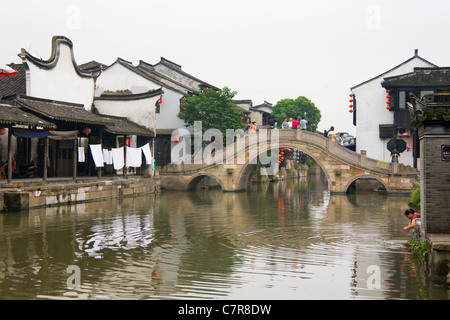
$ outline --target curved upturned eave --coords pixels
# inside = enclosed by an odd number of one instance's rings
[[[18,55],[22,60],[24,64],[30,62],[42,69],[49,70],[53,69],[57,65],[60,55],[60,45],[63,43],[69,46],[71,53],[71,58],[74,69],[79,76],[83,78],[95,78],[99,73],[84,72],[79,69],[74,57],[73,48],[73,44],[71,40],[66,37],[62,36],[53,36],[52,41],[52,50],[50,58],[47,60],[43,60],[35,57],[22,48],[20,54]]]

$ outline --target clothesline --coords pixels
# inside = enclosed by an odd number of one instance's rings
[[[144,154],[145,160],[147,165],[150,165],[152,162],[152,157],[149,144],[147,144],[141,147],[137,148],[125,147],[113,148],[110,150],[106,149],[102,149],[101,144],[91,144],[89,145],[92,157],[96,167],[104,167],[105,162],[107,165],[112,164],[115,170],[121,170],[125,165],[128,167],[140,167],[142,164],[142,154]],[[85,147],[78,147],[78,162],[85,162]]]

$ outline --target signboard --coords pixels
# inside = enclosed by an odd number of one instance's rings
[[[441,148],[441,160],[444,161],[450,161],[450,145],[442,145]]]

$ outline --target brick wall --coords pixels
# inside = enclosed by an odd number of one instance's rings
[[[430,121],[419,127],[420,151],[421,189],[421,206],[423,226],[426,233],[450,233],[450,161],[442,161],[441,148],[444,145],[450,145],[450,125],[446,123]]]

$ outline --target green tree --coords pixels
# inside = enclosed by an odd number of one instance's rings
[[[308,121],[307,130],[312,132],[316,131],[321,118],[321,113],[320,111],[311,100],[303,96],[301,96],[295,99],[283,99],[277,102],[277,104],[273,107],[273,111],[272,113],[277,121],[280,128],[282,123],[286,119],[293,118],[297,117],[300,122],[301,117],[306,113],[305,119]]]
[[[195,121],[202,121],[202,127],[203,133],[209,129],[218,129],[225,135],[227,129],[244,129],[245,125],[242,119],[244,114],[244,112],[236,107],[232,100],[237,93],[225,86],[223,89],[219,91],[212,89],[206,89],[194,96],[181,98],[180,103],[180,112],[178,115],[179,118],[183,119],[188,126],[193,126]]]

